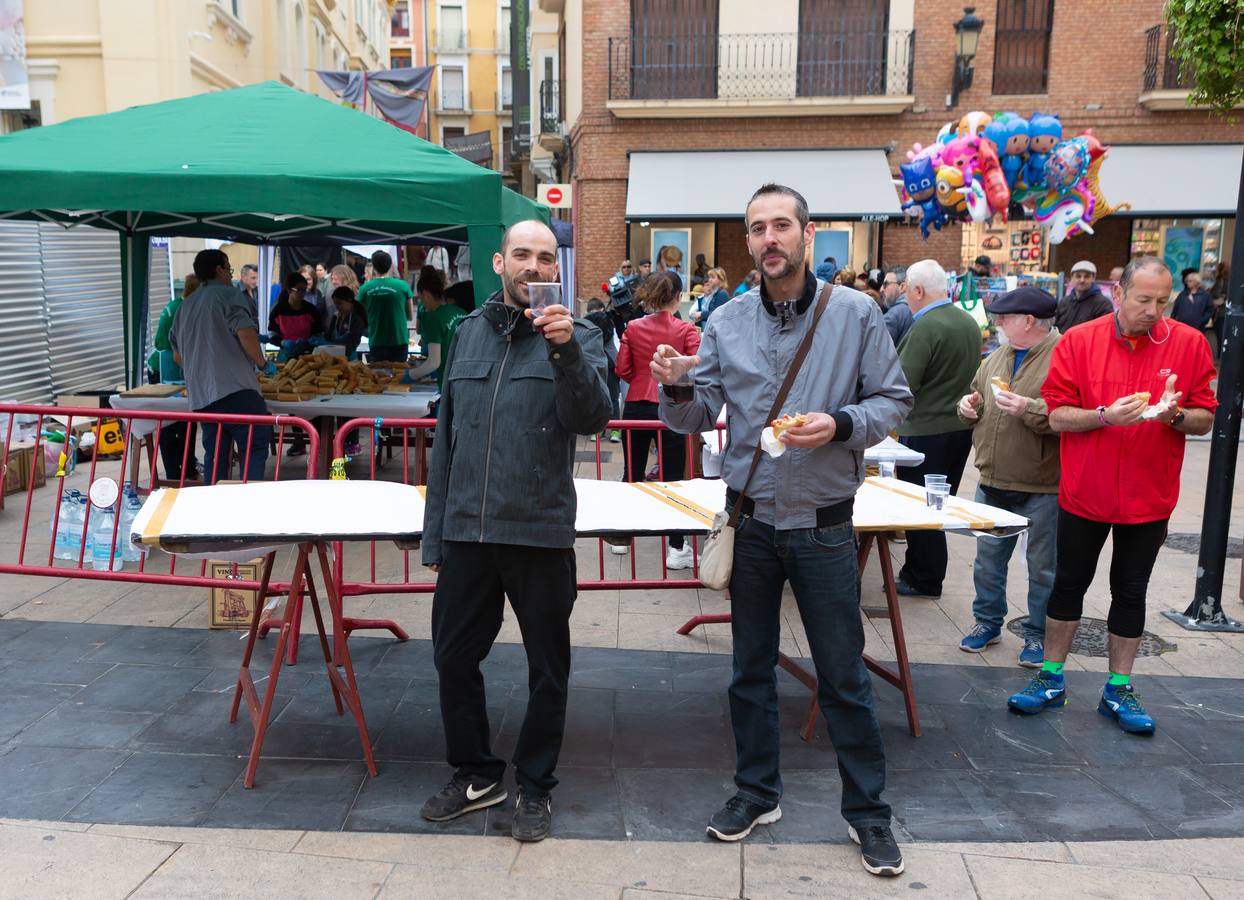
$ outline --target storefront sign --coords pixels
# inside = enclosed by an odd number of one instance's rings
[[[23,0],[0,0],[0,109],[29,109],[31,105],[26,60],[26,53],[23,14]]]

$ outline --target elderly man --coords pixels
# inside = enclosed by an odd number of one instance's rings
[[[1119,312],[1073,329],[1056,344],[1042,393],[1048,408],[1050,425],[1061,434],[1062,481],[1060,485],[1055,578],[1047,612],[1044,664],[1026,688],[1008,698],[1010,709],[1027,715],[1067,703],[1063,669],[1082,614],[1084,596],[1092,582],[1107,538],[1113,539],[1108,620],[1110,674],[1097,710],[1129,733],[1152,734],[1156,728],[1133,689],[1130,675],[1143,630],[1148,582],[1178,498],[1186,435],[1204,435],[1212,427],[1216,401],[1210,385],[1214,372],[1208,344],[1195,329],[1162,316],[1172,288],[1171,272],[1158,257],[1143,257],[1130,262],[1114,290]]]
[[[1110,315],[1114,310],[1113,304],[1103,293],[1096,283],[1096,265],[1090,261],[1082,260],[1073,265],[1070,274],[1071,290],[1059,303],[1055,317],[1055,323],[1060,332],[1064,334],[1072,327],[1100,317]]]
[[[899,359],[915,400],[911,414],[898,429],[901,442],[926,456],[921,466],[900,468],[898,477],[922,486],[925,474],[945,475],[955,494],[972,445],[971,427],[960,420],[956,411],[960,399],[968,390],[981,361],[981,332],[974,319],[949,299],[947,274],[935,260],[925,259],[911,265],[906,273],[907,297],[914,322],[898,346]],[[940,531],[908,531],[906,559],[896,585],[900,595],[940,597],[948,560],[945,534]]]
[[[572,477],[576,436],[598,433],[610,417],[604,354],[598,329],[557,303],[532,319],[528,283],[557,281],[557,242],[551,230],[541,222],[523,221],[509,227],[492,262],[504,288],[458,324],[445,368],[436,432],[453,438],[437,442],[428,479],[422,563],[439,573],[432,607],[432,636],[448,759],[455,772],[448,785],[425,803],[420,814],[430,821],[443,822],[505,801],[505,762],[492,752],[481,661],[488,655],[500,628],[507,596],[519,624],[528,659],[529,689],[526,711],[513,756],[519,792],[510,832],[519,841],[539,841],[549,834],[552,820],[551,795],[563,736],[570,667],[569,621],[576,593],[575,532],[576,498]]]
[[[652,377],[662,385],[659,413],[664,423],[683,433],[711,430],[724,404],[730,409],[730,437],[722,464],[729,508],[739,512],[730,585],[734,671],[729,697],[736,752],[736,792],[710,820],[707,833],[722,841],[736,841],[781,817],[776,663],[784,582],[790,581],[816,666],[819,700],[837,757],[842,784],[841,810],[869,873],[893,876],[903,871],[902,856],[891,832],[891,807],[882,799],[886,759],[874,710],[871,681],[864,664],[855,540],[851,520],[854,497],[861,483],[863,450],[884,437],[908,412],[912,401],[876,303],[858,291],[818,281],[803,262],[815,233],[805,199],[792,188],[768,183],[757,190],[746,207],[747,244],[762,278],[759,287],[719,309],[705,327],[698,357],[681,356],[669,345],[659,345],[651,363]],[[788,448],[781,455],[755,454],[776,397],[803,341],[810,334],[810,348],[780,413],[805,413],[807,423],[788,429],[780,439]],[[669,388],[694,365],[693,397],[676,399]]]
[[[969,393],[961,399],[957,410],[961,420],[972,426],[976,465],[980,474],[975,500],[1028,518],[1031,524],[1027,534],[1028,610],[1019,665],[1032,669],[1042,666],[1046,608],[1054,579],[1059,477],[1058,438],[1049,425],[1045,401],[1039,396],[1059,334],[1051,330],[1057,302],[1053,296],[1035,287],[1022,287],[1003,295],[987,308],[1007,340],[981,363]],[[973,605],[975,625],[959,644],[962,651],[979,653],[1000,640],[1007,608],[1006,594],[1008,565],[1018,539],[980,536],[974,568],[975,599]]]
[[[887,270],[882,285],[882,297],[885,307],[884,322],[896,348],[912,324],[912,312],[905,293],[907,270],[904,266],[895,266]]]

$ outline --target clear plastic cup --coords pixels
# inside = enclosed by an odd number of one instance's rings
[[[950,488],[949,484],[941,483],[926,484],[926,501],[928,507],[940,511],[944,509],[946,499],[950,493]]]
[[[543,283],[534,282],[528,283],[529,297],[529,306],[533,314],[533,319],[543,315],[547,306],[562,303],[562,285],[556,282],[552,283]]]
[[[926,487],[935,484],[948,484],[948,477],[944,475],[929,474],[924,476],[924,482]]]
[[[676,378],[670,389],[671,398],[676,402],[688,402],[694,398],[694,383],[695,367],[692,366]]]
[[[880,477],[887,478],[894,478],[895,474],[897,454],[893,451],[879,451],[877,454],[878,473]]]

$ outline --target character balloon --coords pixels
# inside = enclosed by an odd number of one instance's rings
[[[927,239],[930,225],[939,231],[945,219],[936,199],[936,171],[932,160],[926,157],[916,159],[900,166],[904,189],[909,199],[901,205],[903,209],[917,208],[922,212],[921,227],[923,236]]]
[[[1028,121],[1027,131],[1029,140],[1028,158],[1024,171],[1024,180],[1028,191],[1040,191],[1045,189],[1045,163],[1056,144],[1062,140],[1062,126],[1058,116],[1039,113],[1035,113]]]
[[[963,171],[952,165],[944,164],[936,170],[936,184],[937,202],[953,219],[967,212],[967,201],[964,194],[965,178]]]
[[[1006,181],[1004,170],[991,141],[982,141],[977,156],[986,198],[991,211],[1002,215],[1003,221],[1006,220],[1011,197],[1011,193]]]

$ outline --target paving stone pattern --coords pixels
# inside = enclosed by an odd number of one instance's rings
[[[367,778],[354,724],[336,716],[315,645],[305,642],[299,666],[283,670],[255,790],[242,789],[242,773],[252,734],[246,720],[230,726],[226,717],[242,645],[235,633],[0,619],[0,677],[7,693],[0,705],[0,818],[141,825],[504,835],[511,811],[503,807],[437,827],[418,818],[419,806],[448,779],[430,643],[358,637],[350,641],[381,774]],[[924,735],[909,737],[898,692],[879,683],[878,710],[888,751],[890,800],[903,839],[914,841],[1070,841],[1235,836],[1244,831],[1244,693],[1232,679],[1146,676],[1137,685],[1160,727],[1153,739],[1129,737],[1094,712],[1103,676],[1089,672],[1069,673],[1071,705],[1032,719],[1008,714],[1003,701],[1026,677],[1019,669],[923,664],[915,666]],[[576,647],[567,728],[555,800],[555,837],[703,842],[705,820],[732,791],[733,747],[726,700],[731,658],[723,655]],[[785,816],[751,840],[782,844],[845,839],[836,762],[823,729],[807,744],[796,735],[808,694],[780,672]],[[526,663],[521,645],[498,644],[485,664],[492,728],[498,753],[511,753],[525,707]],[[266,672],[272,642],[260,643],[254,667]]]

